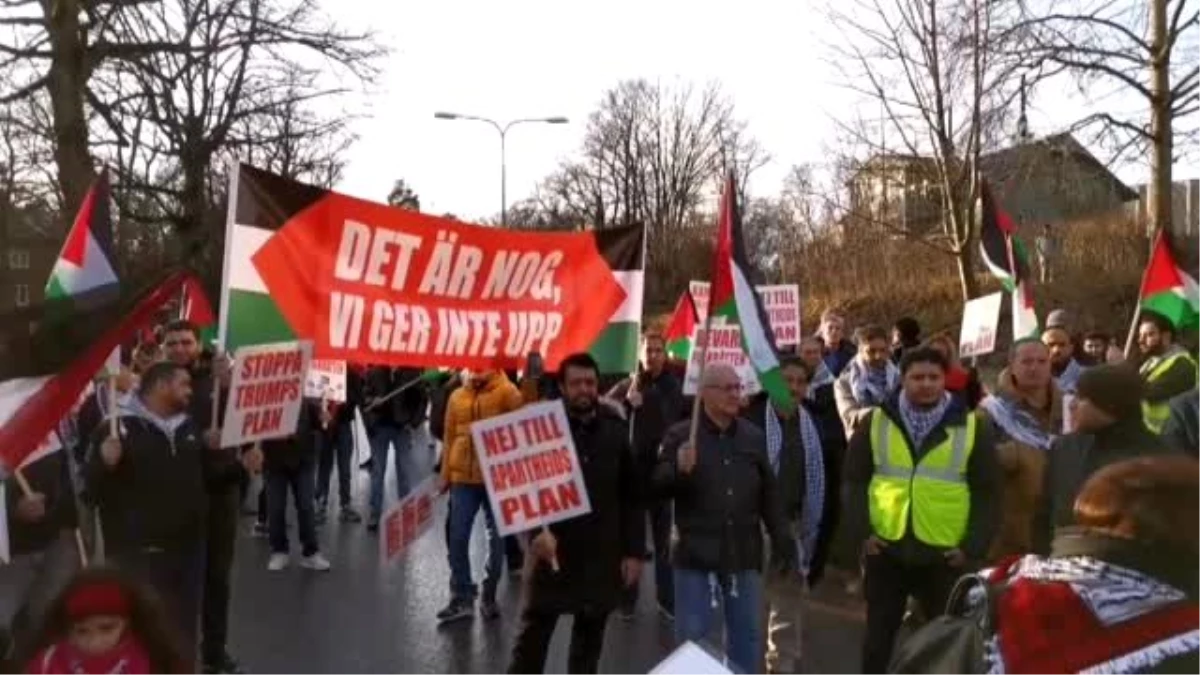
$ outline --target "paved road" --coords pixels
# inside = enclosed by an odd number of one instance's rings
[[[501,672],[505,671],[518,617],[520,581],[505,579],[499,590],[502,618],[488,623],[478,618],[439,629],[433,616],[448,598],[448,570],[441,530],[435,530],[416,543],[401,562],[381,570],[377,537],[367,533],[363,525],[342,525],[331,520],[321,533],[323,545],[335,568],[327,573],[315,573],[293,567],[281,572],[266,572],[267,542],[248,536],[252,519],[246,517],[237,555],[231,631],[231,650],[251,672],[342,673],[387,672],[441,673]],[[639,613],[632,622],[611,619],[600,668],[607,673],[645,673],[673,648],[672,626],[653,611],[653,577],[647,564]],[[819,593],[810,619],[808,672],[856,672],[862,610],[849,604],[834,583]],[[569,622],[561,621],[547,663],[547,672],[565,672]],[[482,570],[482,522],[473,545],[477,570]],[[356,482],[356,503],[364,503],[365,481]]]

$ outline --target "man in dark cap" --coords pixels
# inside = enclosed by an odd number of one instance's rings
[[[1094,473],[1109,464],[1136,457],[1168,452],[1157,435],[1150,432],[1143,423],[1141,405],[1144,385],[1137,371],[1127,364],[1105,364],[1087,370],[1079,376],[1075,397],[1071,401],[1071,432],[1056,439],[1050,447],[1043,477],[1043,489],[1033,525],[1034,552],[1047,553],[1054,528],[1073,524],[1073,505],[1081,486]]]

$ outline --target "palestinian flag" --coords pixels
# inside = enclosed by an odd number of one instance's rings
[[[1017,229],[1011,218],[995,201],[987,182],[981,184],[980,207],[980,243],[982,258],[989,271],[1000,280],[1005,290],[1011,293],[1014,340],[1039,336],[1041,330],[1035,308],[1031,285],[1032,281],[1028,255],[1017,235]]]
[[[179,314],[179,318],[195,325],[200,329],[201,341],[202,345],[206,347],[212,344],[216,336],[216,317],[200,282],[194,277],[189,277],[184,283],[181,294]]]
[[[0,318],[0,418],[0,463],[6,471],[22,465],[45,441],[77,403],[82,393],[116,347],[132,338],[142,326],[152,321],[157,312],[177,298],[186,276],[183,272],[169,273],[141,292],[115,295],[85,307],[73,306],[72,311],[58,305],[74,302],[69,298],[50,300],[35,307],[24,308]]]
[[[324,189],[296,182],[243,164],[235,168],[228,193],[234,196],[227,224],[218,340],[225,350],[234,351],[240,346],[296,340],[298,336],[285,316],[282,303],[272,296],[253,258],[285,225],[310,208],[322,208],[321,201],[336,194]],[[593,232],[596,249],[608,264],[615,281],[626,293],[624,300],[609,318],[607,327],[601,330],[589,350],[599,363],[602,372],[627,373],[637,367],[644,284],[644,228],[640,225]],[[318,285],[311,278],[320,271],[312,269],[295,269],[297,275],[310,275],[293,285],[289,292],[304,293]],[[371,204],[362,208],[387,208]]]
[[[686,362],[690,357],[693,346],[693,339],[698,321],[698,314],[691,293],[685,290],[678,300],[670,321],[665,330],[663,336],[668,358]]]
[[[796,405],[782,376],[773,332],[759,295],[751,281],[755,274],[746,252],[739,209],[736,200],[735,182],[732,172],[727,179],[721,201],[709,303],[710,319],[723,318],[726,324],[738,324],[741,330],[742,346],[758,377],[761,386],[773,403],[788,410]]]
[[[69,298],[77,301],[85,297],[89,298],[117,292],[118,282],[113,263],[113,228],[110,209],[110,187],[107,169],[103,169],[87,193],[55,263],[45,288],[45,297],[51,301]]]
[[[1200,320],[1200,289],[1197,285],[1197,281],[1179,266],[1173,253],[1168,237],[1160,230],[1157,235],[1149,263],[1145,271],[1140,291],[1140,306],[1142,311],[1153,312],[1162,316],[1178,329],[1196,325]]]
[[[641,225],[607,229],[594,232],[598,249],[607,262],[617,283],[625,293],[625,300],[610,317],[607,327],[599,334],[589,350],[598,363],[601,373],[628,373],[636,370],[639,362],[640,348],[641,319],[643,310],[644,286],[645,231]]]

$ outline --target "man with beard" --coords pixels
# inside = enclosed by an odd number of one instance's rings
[[[900,387],[900,375],[896,365],[891,362],[886,332],[882,327],[873,325],[860,328],[856,333],[858,353],[841,374],[834,385],[838,411],[848,437],[873,408],[879,406]]]
[[[1197,375],[1197,363],[1187,351],[1175,341],[1176,331],[1170,322],[1160,315],[1146,311],[1142,316],[1138,331],[1138,343],[1143,358],[1139,371],[1143,380],[1143,413],[1146,426],[1155,433],[1160,433],[1170,414],[1169,400],[1196,387]]]
[[[525,603],[510,665],[510,673],[540,673],[560,615],[574,614],[568,673],[597,673],[607,618],[619,598],[621,589],[631,586],[640,576],[645,538],[645,521],[637,485],[638,479],[624,423],[617,414],[598,404],[599,370],[592,356],[580,353],[568,357],[559,365],[560,380],[572,435],[591,507],[588,514],[550,525],[531,538],[528,549],[535,562],[525,589]]]
[[[137,396],[118,419],[118,436],[110,436],[107,424],[97,429],[84,471],[89,496],[100,510],[106,554],[113,564],[141,578],[163,597],[191,655],[195,653],[198,615],[204,581],[205,520],[209,496],[214,493],[205,484],[225,480],[233,463],[232,453],[220,450],[217,431],[200,429],[187,413],[192,393],[188,370],[173,361],[153,364],[142,377]]]
[[[1076,356],[1075,344],[1070,334],[1064,328],[1050,328],[1042,333],[1041,340],[1049,351],[1051,374],[1064,399],[1062,432],[1068,431],[1070,425],[1068,414],[1070,398],[1074,395],[1079,377],[1086,366]]]
[[[657,459],[658,448],[667,429],[680,420],[684,409],[681,383],[673,374],[665,370],[666,360],[665,343],[661,334],[649,333],[643,337],[645,369],[615,386],[607,398],[623,403],[632,425],[632,444],[637,467],[638,485],[648,490]],[[654,567],[658,610],[666,616],[674,616],[673,588],[669,555],[671,520],[671,503],[665,499],[645,503],[649,513],[654,547]],[[628,620],[633,617],[639,589],[637,582],[624,593],[619,613],[620,618]]]
[[[205,673],[240,673],[241,665],[227,652],[227,642],[232,568],[240,509],[240,484],[243,476],[239,466],[235,462],[229,470],[208,481],[208,511],[202,610],[202,657]],[[188,370],[191,377],[192,395],[187,411],[193,425],[202,432],[215,428],[213,417],[213,397],[220,394],[220,387],[228,383],[228,364],[224,358],[213,359],[211,367],[205,364],[199,328],[189,321],[181,320],[166,324],[163,335],[164,352],[169,361]],[[243,460],[250,467],[262,467],[262,450],[251,449]]]

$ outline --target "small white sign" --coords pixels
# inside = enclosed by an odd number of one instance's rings
[[[347,366],[346,361],[333,359],[312,359],[305,380],[305,396],[335,402],[342,403],[346,402],[347,378]]]
[[[744,396],[750,396],[762,390],[754,366],[743,349],[740,326],[733,324],[726,324],[725,317],[715,317],[712,325],[711,340],[705,349],[700,348],[706,339],[704,325],[698,325],[693,336],[693,346],[688,361],[683,388],[684,395],[692,396],[698,393],[701,370],[700,353],[704,352],[704,360],[707,365],[722,363],[732,365],[740,376]]]
[[[589,513],[590,502],[562,400],[554,400],[525,406],[514,412],[473,423],[471,427],[472,438],[500,534],[506,536]]]
[[[968,301],[964,307],[962,324],[959,343],[959,356],[963,359],[990,353],[995,349],[1001,307],[1004,293],[998,292]]]
[[[780,348],[799,345],[801,338],[801,313],[799,289],[797,284],[784,284],[780,285],[763,285],[754,287],[762,302],[774,335],[776,347]],[[689,290],[692,295],[700,323],[706,319],[709,305],[710,283],[703,281],[690,281]]]
[[[726,667],[722,661],[694,642],[688,641],[681,645],[650,671],[650,675],[732,675],[732,671]]]
[[[309,340],[242,347],[237,351],[221,437],[223,447],[233,447],[266,439],[285,437],[295,433],[303,400],[305,378],[311,358],[312,344]]]

